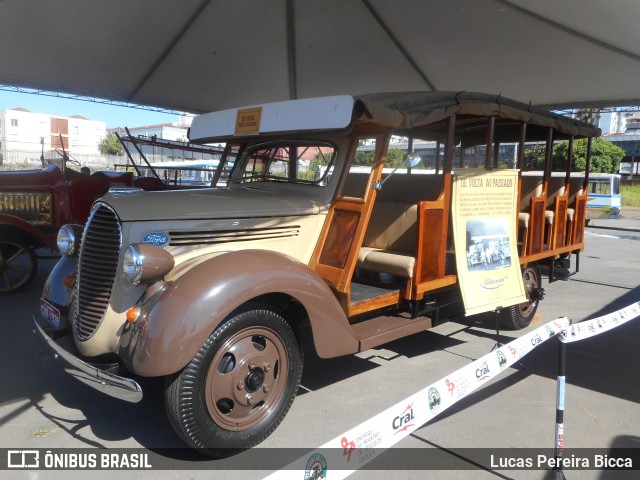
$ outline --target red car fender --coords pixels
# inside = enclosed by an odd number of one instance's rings
[[[24,232],[35,239],[40,244],[45,247],[54,248],[56,245],[56,237],[48,237],[39,229],[18,217],[5,214],[0,214],[0,234],[4,234],[4,231],[8,229],[11,230],[10,236],[15,236],[15,229]]]
[[[147,314],[146,320],[132,326],[125,326],[120,342],[118,354],[130,370],[142,376],[159,376],[171,374],[186,366],[190,362],[209,336],[225,318],[241,305],[257,297],[271,293],[284,293],[299,301],[308,314],[318,355],[325,358],[333,357],[357,352],[359,345],[351,333],[348,320],[337,299],[324,280],[306,265],[280,253],[257,250],[244,250],[219,255],[196,266],[173,282],[146,307],[142,307]]]

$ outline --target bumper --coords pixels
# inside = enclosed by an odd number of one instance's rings
[[[143,395],[142,390],[138,383],[134,380],[116,375],[105,371],[96,366],[87,363],[79,359],[66,350],[52,339],[40,326],[34,316],[33,320],[35,327],[34,333],[38,336],[53,350],[54,358],[63,360],[65,364],[64,370],[80,381],[101,392],[110,396],[133,403],[141,401]]]

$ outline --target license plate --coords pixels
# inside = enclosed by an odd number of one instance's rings
[[[40,309],[41,315],[52,327],[57,328],[60,326],[60,311],[54,306],[44,299],[42,297],[40,300]]]

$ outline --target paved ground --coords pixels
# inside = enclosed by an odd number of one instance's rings
[[[239,456],[225,462],[210,462],[182,450],[165,451],[161,448],[180,448],[182,444],[167,424],[160,400],[161,388],[157,382],[145,383],[146,399],[136,406],[102,396],[63,373],[31,332],[30,316],[37,309],[39,293],[52,261],[42,263],[37,281],[28,290],[11,297],[0,298],[0,378],[4,379],[0,394],[0,448],[42,448],[145,447],[170,458],[174,471],[148,472],[90,472],[90,478],[260,479],[273,470],[231,470],[247,466],[246,458]],[[490,351],[496,343],[491,314],[469,318],[454,316],[431,330],[358,355],[330,360],[307,358],[301,391],[285,421],[260,448],[316,447]],[[554,448],[557,341],[551,339],[517,365],[399,443],[417,461],[435,450],[443,454],[458,448]],[[607,449],[616,446],[640,447],[640,357],[637,346],[640,333],[640,319],[589,340],[569,345],[565,431],[565,448],[590,447]],[[630,212],[621,220],[595,220],[587,230],[587,248],[580,258],[580,272],[569,280],[544,285],[547,294],[539,309],[535,327],[563,315],[578,322],[606,314],[640,300],[640,213]],[[399,479],[413,478],[482,479],[504,478],[543,479],[546,471],[430,471],[397,469],[358,471],[350,478]],[[59,479],[88,477],[87,472],[0,472],[0,478]],[[568,471],[567,478],[586,479],[639,478],[640,472]],[[505,332],[501,340],[505,343],[525,332]]]

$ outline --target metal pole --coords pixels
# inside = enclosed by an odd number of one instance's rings
[[[562,471],[562,466],[561,461],[563,457],[564,435],[564,418],[565,392],[566,358],[566,344],[559,337],[558,373],[557,378],[557,391],[556,414],[555,441],[555,465],[558,465],[554,469],[554,478],[558,480],[564,480],[565,477]]]

